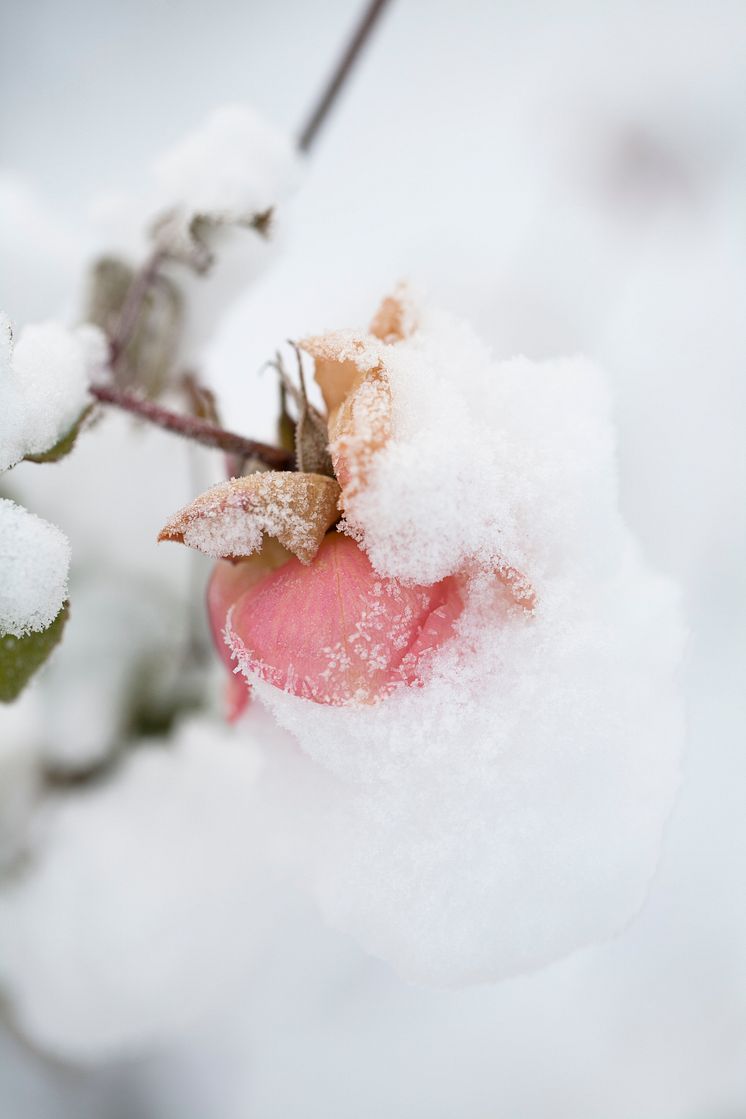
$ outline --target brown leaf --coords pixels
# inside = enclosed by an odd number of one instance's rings
[[[342,502],[359,491],[366,483],[373,458],[387,442],[391,434],[392,418],[391,391],[387,373],[381,367],[368,371],[330,419],[329,429],[331,454],[336,476],[342,490]]]
[[[343,330],[305,339],[299,343],[300,348],[314,358],[315,364],[314,374],[323,396],[330,419],[346,398],[370,370],[381,365],[381,345],[378,339],[350,331]]]
[[[415,326],[413,311],[403,287],[400,287],[395,295],[385,297],[381,303],[370,324],[370,332],[382,341],[389,344],[394,344],[405,339],[413,333]]]
[[[528,612],[532,612],[536,605],[537,598],[535,590],[529,579],[520,571],[503,560],[499,560],[495,568],[496,574],[506,587],[516,604]]]
[[[265,534],[275,539],[307,565],[313,559],[325,534],[338,518],[339,486],[334,479],[316,474],[287,472],[255,473],[214,486],[172,517],[157,539],[182,542],[215,558],[239,557],[253,554],[261,548]]]

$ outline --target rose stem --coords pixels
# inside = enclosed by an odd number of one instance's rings
[[[373,0],[368,5],[357,27],[323,90],[319,100],[310,115],[298,139],[299,149],[304,152],[309,151],[332,108],[344,84],[357,60],[388,0]]]
[[[162,428],[207,446],[246,458],[257,458],[271,468],[279,470],[292,470],[294,466],[294,456],[283,449],[245,438],[239,434],[227,431],[205,420],[173,412],[148,400],[107,385],[94,385],[90,387],[91,394],[100,402],[113,405],[138,416]]]

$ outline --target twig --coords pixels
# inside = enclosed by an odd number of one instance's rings
[[[304,152],[309,151],[332,108],[361,51],[369,38],[380,15],[389,0],[371,0],[360,22],[328,81],[319,100],[302,130],[298,142],[299,149]]]
[[[204,445],[246,458],[257,458],[272,469],[285,470],[294,470],[294,455],[278,447],[248,439],[238,434],[223,429],[205,420],[173,412],[148,400],[107,385],[95,385],[90,388],[91,394],[100,402],[113,405],[140,417],[162,428]]]

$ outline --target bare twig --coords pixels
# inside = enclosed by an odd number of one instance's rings
[[[371,0],[361,20],[321,94],[320,98],[300,134],[298,145],[301,151],[306,152],[310,150],[319,131],[325,122],[341,90],[371,33],[388,0]]]
[[[249,439],[236,433],[225,430],[205,420],[173,412],[148,400],[107,385],[96,385],[90,387],[90,392],[98,401],[118,407],[162,428],[204,445],[246,458],[256,458],[271,468],[279,470],[294,470],[294,455],[280,448]]]

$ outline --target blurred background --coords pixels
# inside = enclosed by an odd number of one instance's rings
[[[259,369],[286,338],[364,321],[396,280],[407,277],[436,302],[468,318],[499,356],[587,353],[608,370],[615,394],[622,507],[652,564],[679,581],[691,636],[683,676],[690,720],[683,788],[646,909],[622,936],[528,976],[491,986],[443,992],[411,986],[323,924],[310,903],[281,874],[257,806],[248,811],[257,758],[236,739],[272,735],[269,726],[226,728],[220,713],[220,672],[206,645],[201,598],[208,565],[152,544],[167,515],[220,475],[215,458],[112,415],[55,468],[18,467],[3,489],[64,528],[72,542],[74,611],[63,650],[20,704],[0,712],[0,1072],[3,1119],[298,1119],[309,1116],[629,1119],[735,1119],[746,1114],[746,828],[743,419],[746,400],[746,11],[742,3],[392,1],[307,161],[271,267],[232,305],[203,356],[201,374],[216,392],[227,427],[271,439],[276,388]],[[98,251],[116,197],[137,193],[156,155],[225,102],[250,102],[288,133],[297,135],[361,10],[355,2],[50,2],[5,2],[0,47],[0,305],[17,323],[80,310],[84,262]]]

